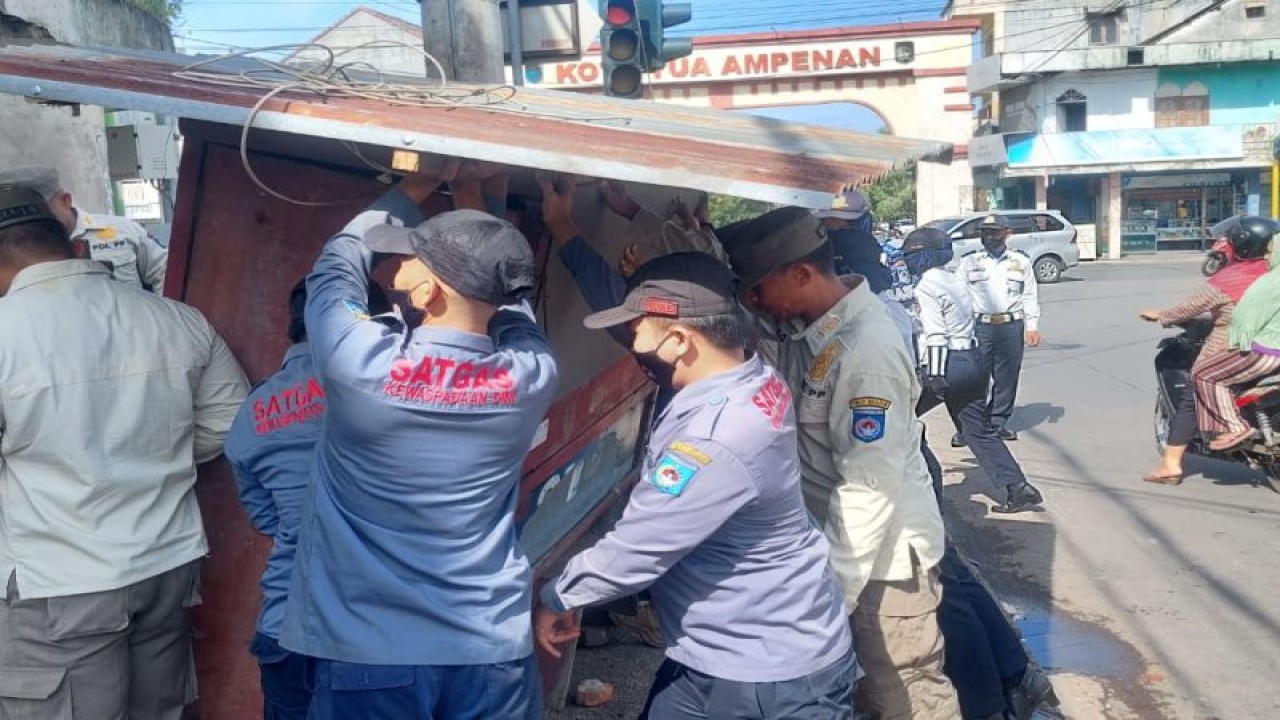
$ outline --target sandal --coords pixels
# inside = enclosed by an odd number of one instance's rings
[[[1146,474],[1142,479],[1145,482],[1157,484],[1170,485],[1176,486],[1181,484],[1186,474],[1181,472],[1175,473],[1165,473],[1157,471]]]
[[[1209,449],[1215,451],[1223,451],[1228,450],[1242,443],[1251,437],[1254,431],[1251,427],[1246,429],[1232,433],[1227,433],[1219,436],[1209,443]]]

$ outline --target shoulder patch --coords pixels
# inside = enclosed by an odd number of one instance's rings
[[[876,397],[858,397],[850,401],[850,406],[853,411],[851,415],[850,426],[850,434],[853,439],[863,443],[870,443],[878,441],[884,437],[887,423],[887,411],[892,405],[891,401]]]
[[[103,226],[105,227],[97,228],[92,230],[97,239],[106,240],[114,240],[118,235],[116,228],[112,226]]]
[[[649,479],[658,491],[677,498],[686,488],[699,471],[698,467],[677,458],[670,453],[665,453],[652,471]]]
[[[824,382],[844,346],[839,340],[833,340],[814,358],[806,377],[807,381],[814,384],[820,384]]]
[[[712,458],[704,452],[697,448],[685,442],[677,441],[671,443],[668,447],[669,451],[679,453],[701,464],[706,465],[712,463]]]

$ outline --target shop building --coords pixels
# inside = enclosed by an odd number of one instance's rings
[[[1204,249],[1211,225],[1236,213],[1270,214],[1271,149],[1280,115],[1280,44],[1277,19],[1256,13],[1250,0],[1229,0],[1165,26],[1153,26],[1136,13],[1105,15],[1105,31],[1095,34],[1098,17],[1081,12],[1082,47],[1051,50],[1022,47],[988,56],[969,69],[969,88],[986,112],[985,122],[969,147],[978,205],[983,207],[1056,209],[1096,238],[1099,256]]]

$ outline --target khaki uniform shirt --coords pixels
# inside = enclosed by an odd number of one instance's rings
[[[905,580],[913,577],[912,552],[926,570],[941,561],[945,540],[943,522],[921,451],[922,427],[914,412],[920,390],[912,359],[884,304],[862,280],[824,316],[778,345],[776,364],[795,394],[805,500],[832,545],[832,564],[844,590],[847,609],[852,610],[867,582]]]
[[[165,274],[167,265],[168,251],[162,246],[139,224],[126,218],[102,214],[90,214],[77,208],[77,225],[72,234],[72,240],[84,239],[88,244],[91,258],[108,266],[116,279],[138,287],[149,287],[156,295],[163,295]]]
[[[16,584],[24,600],[115,590],[156,576],[205,555],[207,547],[195,494],[196,464],[217,457],[249,385],[225,342],[196,309],[114,281],[99,262],[75,259],[35,264],[19,272],[0,304],[0,583],[16,572]]]

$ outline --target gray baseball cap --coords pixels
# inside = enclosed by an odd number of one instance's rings
[[[646,316],[663,317],[673,319],[705,317],[731,313],[737,309],[736,296],[737,278],[730,269],[713,256],[699,252],[683,252],[661,256],[642,265],[631,280],[632,286],[621,305],[591,314],[584,319],[584,326],[594,329],[613,327]]]
[[[851,189],[834,196],[830,208],[816,211],[815,215],[820,218],[833,218],[853,220],[863,217],[871,208],[868,197],[862,190]]]
[[[435,216],[415,227],[380,225],[366,231],[362,241],[374,252],[415,256],[449,285],[465,297],[497,306],[510,303],[536,285],[536,266],[532,250],[526,238],[509,222],[480,211],[466,209],[447,212]]]

